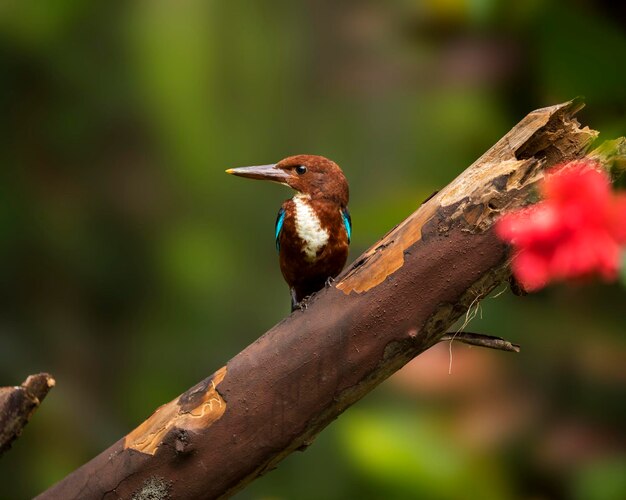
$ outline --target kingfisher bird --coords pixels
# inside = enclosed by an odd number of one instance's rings
[[[281,272],[290,289],[292,311],[301,306],[304,299],[323,288],[328,281],[334,279],[342,270],[346,262],[352,233],[352,221],[348,210],[349,192],[348,182],[339,166],[325,157],[313,155],[298,155],[288,157],[274,164],[227,169],[227,173],[247,178],[273,181],[294,189],[296,194],[282,204],[277,216],[275,226],[275,238]]]

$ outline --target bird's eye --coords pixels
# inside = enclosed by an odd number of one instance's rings
[[[295,170],[298,175],[302,175],[307,172],[307,168],[303,165],[299,165],[295,167]]]

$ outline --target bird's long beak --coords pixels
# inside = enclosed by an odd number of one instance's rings
[[[276,164],[270,164],[268,165],[252,166],[227,169],[226,173],[234,175],[253,179],[268,180],[284,184],[289,177],[287,173],[282,169],[276,167]]]

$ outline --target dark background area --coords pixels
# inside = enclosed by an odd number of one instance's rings
[[[273,162],[296,153],[322,154],[340,163],[350,181],[353,225],[352,260],[411,212],[432,192],[448,183],[529,111],[584,95],[588,106],[578,116],[607,139],[626,134],[626,37],[624,5],[611,2],[536,0],[521,2],[486,0],[248,2],[240,0],[45,1],[7,0],[0,4],[0,385],[19,384],[30,373],[50,371],[58,383],[12,450],[0,458],[0,499],[26,499],[50,486],[138,425],[154,410],[206,376],[289,313],[289,295],[278,268],[273,239],[274,216],[288,189],[225,176],[225,168]],[[505,337],[523,345],[519,355],[444,344],[424,354],[335,421],[305,453],[297,453],[238,495],[237,499],[562,499],[609,500],[626,497],[626,318],[626,292],[617,285],[556,286],[520,299],[507,292],[483,301],[469,329]]]

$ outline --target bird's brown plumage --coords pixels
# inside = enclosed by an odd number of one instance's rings
[[[347,209],[349,198],[349,190],[347,180],[337,164],[326,158],[314,155],[296,155],[284,159],[276,164],[232,169],[226,171],[232,174],[250,178],[274,181],[288,186],[297,191],[296,196],[284,202],[279,217],[280,225],[277,229],[277,242],[279,249],[279,261],[282,274],[290,288],[292,296],[292,307],[323,287],[328,279],[337,276],[343,268],[347,259],[350,239],[350,221]],[[283,209],[285,215],[281,220]]]

